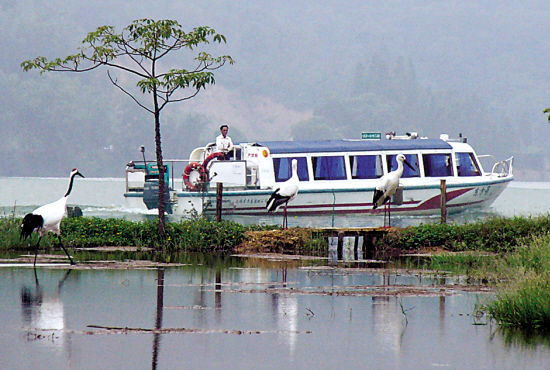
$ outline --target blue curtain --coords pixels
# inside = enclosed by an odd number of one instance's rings
[[[314,176],[315,180],[345,180],[346,176],[344,160],[344,156],[323,156],[319,157],[313,157]]]
[[[424,154],[423,156],[425,176],[428,177],[438,177],[453,176],[452,163],[451,159],[450,154]]]
[[[273,158],[275,177],[276,182],[282,182],[287,180],[291,177],[292,173],[292,166],[291,168],[292,159],[297,159],[298,163],[298,176],[301,181],[308,181],[309,179],[307,168],[307,162],[305,157],[291,157],[287,158]]]
[[[355,179],[373,179],[379,177],[377,173],[377,161],[380,156],[372,155],[364,155],[360,156],[350,156],[352,168],[357,168],[353,177]]]
[[[404,164],[404,168],[402,177],[404,178],[415,177],[419,177],[420,175],[418,168],[418,156],[415,154],[405,154],[406,161],[416,170],[411,170],[408,166]],[[397,169],[397,165],[396,156],[398,155],[387,155],[387,162],[389,171],[393,171]]]

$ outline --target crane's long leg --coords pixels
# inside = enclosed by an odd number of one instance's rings
[[[391,227],[391,202],[392,201],[388,202],[388,227],[392,228]]]
[[[35,267],[37,258],[39,244],[41,240],[41,237],[43,236],[39,236],[39,238],[35,246],[35,254],[33,266]]]
[[[283,222],[283,230],[286,230],[287,228],[287,203],[285,203],[284,211]]]
[[[71,265],[75,265],[77,263],[75,263],[70,255],[62,243],[60,236],[59,234],[58,236],[58,240],[60,245],[66,254],[70,261]]]
[[[392,203],[388,202],[384,204],[384,228],[389,227],[387,228],[391,227],[391,204]],[[388,219],[387,224],[386,222],[386,218]]]

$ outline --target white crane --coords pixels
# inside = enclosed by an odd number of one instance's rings
[[[288,202],[292,200],[297,196],[299,189],[299,178],[297,173],[297,169],[298,163],[296,159],[292,159],[292,176],[287,180],[280,185],[271,195],[267,202],[266,207],[269,213],[276,211],[280,206],[284,204],[283,229],[286,229],[288,225],[287,222],[287,208]]]
[[[397,164],[397,169],[388,173],[381,177],[378,185],[377,185],[373,195],[373,210],[384,204],[385,205],[384,212],[384,228],[386,225],[386,212],[389,212],[388,221],[389,226],[391,226],[391,206],[389,201],[398,188],[400,179],[403,173],[403,162],[410,168],[415,171],[414,167],[408,162],[403,154],[398,154],[396,158]]]
[[[41,206],[25,216],[22,221],[20,238],[27,239],[36,230],[40,235],[39,239],[35,246],[35,253],[34,264],[35,266],[40,240],[49,231],[57,234],[59,243],[70,260],[71,264],[75,264],[73,260],[61,242],[60,233],[60,225],[62,220],[66,213],[66,209],[67,201],[72,189],[74,178],[77,175],[81,177],[85,177],[75,168],[70,172],[70,180],[68,189],[65,195],[57,201]]]

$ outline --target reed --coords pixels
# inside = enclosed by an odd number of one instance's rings
[[[530,238],[520,235],[516,241],[508,246],[517,244],[514,248],[504,253],[482,253],[469,251],[457,253],[450,252],[434,255],[430,258],[423,260],[421,267],[426,269],[438,271],[448,271],[456,274],[465,275],[468,282],[475,284],[482,284],[494,286],[497,292],[494,298],[478,308],[479,312],[486,314],[503,328],[516,329],[538,333],[550,333],[550,234],[542,228],[539,234],[531,234]],[[512,223],[532,230],[532,226],[526,224],[540,220],[519,221],[515,219]]]
[[[518,328],[524,330],[541,331],[550,332],[550,272],[539,275],[531,271],[519,280],[512,283],[510,287],[504,289],[498,293],[496,299],[485,306],[485,311],[501,326]]]

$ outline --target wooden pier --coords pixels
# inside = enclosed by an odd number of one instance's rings
[[[361,248],[362,254],[364,259],[373,259],[375,252],[375,243],[387,233],[389,229],[382,227],[343,228],[331,227],[327,228],[316,228],[312,231],[321,235],[327,238],[337,238],[337,260],[343,260],[344,238],[351,237],[354,239],[353,246],[354,259],[358,259],[359,248]]]

